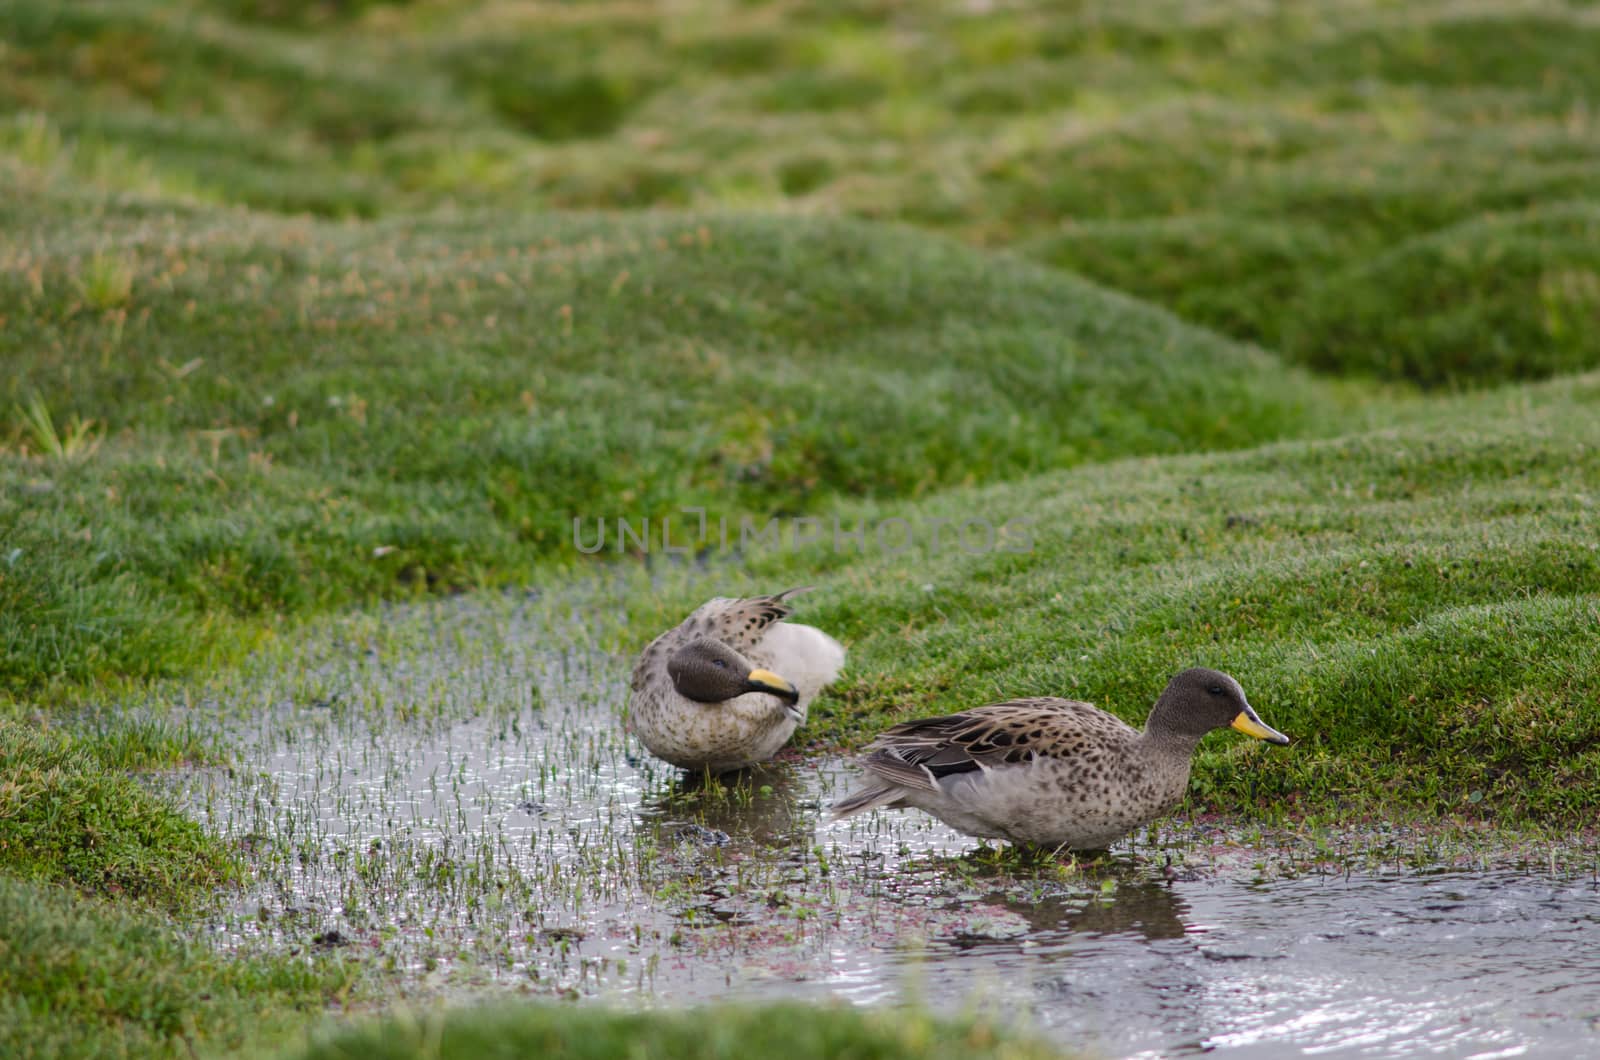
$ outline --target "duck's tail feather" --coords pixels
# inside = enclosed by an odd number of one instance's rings
[[[829,820],[833,821],[876,808],[892,807],[898,803],[904,793],[898,785],[869,784],[836,802],[829,807]]]

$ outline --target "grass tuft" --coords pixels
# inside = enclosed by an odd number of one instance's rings
[[[128,259],[97,252],[83,268],[74,285],[90,308],[103,311],[125,307],[133,296],[134,270]]]
[[[811,1006],[781,1005],[760,1007],[730,1007],[674,1013],[624,1014],[594,1010],[528,1006],[394,1015],[377,1024],[343,1032],[294,1055],[310,1060],[363,1057],[403,1060],[408,1058],[515,1057],[534,1054],[598,1060],[620,1056],[657,1060],[681,1057],[736,1058],[760,1055],[812,1058],[852,1057],[872,1060],[959,1055],[1023,1060],[1057,1056],[1056,1052],[1000,1030],[988,1021],[944,1022],[915,1011],[868,1013],[842,1006],[821,1011]]]
[[[40,397],[34,396],[24,405],[16,407],[16,412],[35,448],[44,455],[59,461],[75,461],[87,458],[97,450],[102,440],[94,420],[75,417],[68,422],[64,431],[58,431],[48,407]]]
[[[355,984],[351,966],[334,957],[235,959],[219,957],[206,942],[193,940],[157,916],[75,897],[59,888],[0,876],[0,1051],[15,1058],[103,1055],[179,1057],[267,1047],[286,1040],[312,1015],[347,997]]]
[[[126,770],[173,764],[174,738],[158,730],[131,729],[110,738],[42,731],[31,724],[0,720],[0,838],[0,868],[19,878],[70,884],[92,893],[121,896],[176,907],[237,876],[237,867],[218,840],[204,833],[187,813],[131,775]]]

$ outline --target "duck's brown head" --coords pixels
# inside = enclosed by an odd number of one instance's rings
[[[1290,743],[1289,737],[1266,725],[1251,707],[1239,682],[1227,673],[1203,668],[1194,668],[1183,671],[1172,678],[1153,709],[1147,725],[1147,731],[1159,735],[1172,735],[1195,740],[1216,729],[1232,728],[1251,736],[1278,745]]]
[[[776,696],[793,706],[799,699],[798,689],[786,679],[768,670],[753,667],[750,661],[726,644],[713,638],[703,637],[688,642],[667,660],[667,672],[676,690],[687,699],[702,703],[720,703],[750,692],[765,692]]]

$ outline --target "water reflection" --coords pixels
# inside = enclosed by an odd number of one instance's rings
[[[813,843],[818,800],[794,763],[773,761],[762,766],[715,776],[683,771],[664,792],[644,798],[637,812],[641,824],[657,829],[662,836],[700,845],[722,847],[741,853],[810,847]]]
[[[1087,896],[1054,896],[1031,901],[995,891],[984,900],[1021,915],[1035,932],[1068,932],[1099,936],[1128,935],[1150,940],[1183,938],[1187,933],[1188,903],[1166,883],[1144,880],[1118,886],[1109,892]]]

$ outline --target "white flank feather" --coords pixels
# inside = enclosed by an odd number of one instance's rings
[[[768,667],[792,682],[800,694],[797,706],[802,712],[830,682],[836,679],[845,662],[846,650],[838,641],[815,627],[784,621],[772,624],[761,641],[757,652],[770,662]]]

